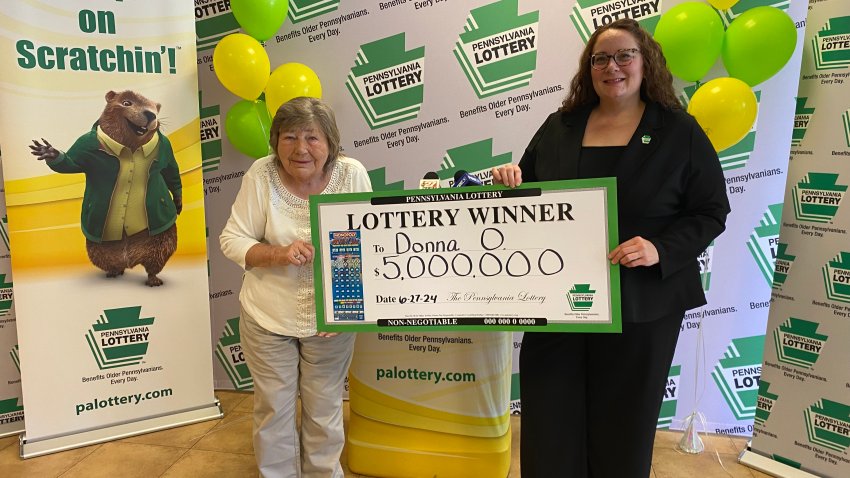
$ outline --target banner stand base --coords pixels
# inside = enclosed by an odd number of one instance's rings
[[[747,448],[739,455],[738,462],[746,466],[775,477],[784,478],[819,478],[818,476],[798,469],[759,454],[751,450],[749,442]]]
[[[20,456],[25,459],[109,441],[191,424],[224,417],[217,399],[213,404],[196,409],[132,422],[99,429],[31,442],[27,441],[25,433],[21,435],[20,448]]]

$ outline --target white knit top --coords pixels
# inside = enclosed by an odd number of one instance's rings
[[[232,208],[231,215],[220,236],[221,247],[224,255],[245,269],[239,298],[243,308],[260,326],[273,333],[295,337],[304,337],[317,334],[316,323],[312,263],[301,266],[247,267],[245,261],[248,250],[257,243],[287,246],[297,239],[311,242],[309,202],[290,193],[283,185],[276,170],[274,155],[257,160],[246,173]],[[328,185],[321,194],[328,194],[371,191],[371,185],[366,168],[357,160],[343,157],[335,162]]]

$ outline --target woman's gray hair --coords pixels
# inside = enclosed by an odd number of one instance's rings
[[[327,139],[328,145],[328,157],[324,167],[325,172],[330,170],[340,154],[340,135],[333,110],[325,103],[319,99],[310,97],[296,97],[281,105],[275,115],[272,121],[269,144],[277,156],[277,145],[281,132],[296,130],[312,126],[315,121]]]

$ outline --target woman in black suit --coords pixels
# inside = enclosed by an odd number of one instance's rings
[[[522,478],[643,478],[649,476],[656,425],[684,311],[705,304],[696,257],[724,230],[729,207],[721,166],[712,145],[695,120],[682,109],[673,90],[672,79],[659,45],[634,20],[619,20],[597,30],[588,41],[566,99],[558,111],[550,115],[531,140],[519,164],[493,169],[494,181],[513,187],[525,182],[613,176],[617,178],[620,244],[609,253],[608,259],[621,265],[622,334],[525,333],[520,356],[520,380],[522,408],[521,447]]]

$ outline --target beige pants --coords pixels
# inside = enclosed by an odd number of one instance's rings
[[[341,334],[331,338],[317,337],[297,338],[274,334],[261,327],[243,310],[240,323],[240,333],[247,363],[254,381],[253,437],[255,456],[261,476],[268,478],[344,478],[339,460],[344,444],[342,401],[343,384],[351,360],[355,334]],[[302,407],[300,437],[296,427],[296,400],[300,393]]]

